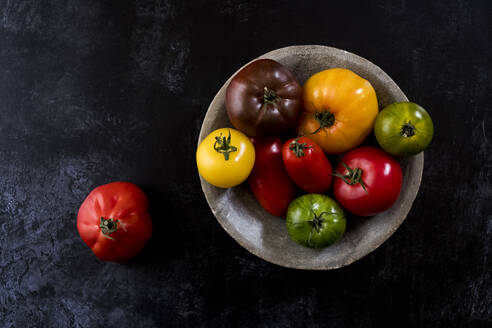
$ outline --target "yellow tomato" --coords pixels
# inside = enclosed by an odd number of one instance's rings
[[[255,150],[253,144],[246,135],[234,129],[228,128],[224,128],[213,131],[199,144],[196,154],[196,158],[198,169],[200,174],[206,181],[215,186],[223,188],[228,188],[238,185],[247,179],[253,167],[255,159]]]
[[[373,128],[378,111],[378,104],[375,90],[369,82],[348,69],[335,68],[322,71],[311,76],[303,87],[303,96],[304,110],[298,123],[297,130],[316,142],[329,154],[336,154],[344,152],[358,145],[366,138]]]

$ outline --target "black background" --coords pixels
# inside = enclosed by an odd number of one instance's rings
[[[52,326],[96,327],[100,325],[126,327],[182,326],[319,327],[476,327],[492,325],[491,239],[492,235],[491,123],[492,30],[490,1],[183,1],[51,1],[3,0],[0,7],[0,322],[3,327]],[[223,82],[244,63],[272,49],[297,44],[329,45],[359,54],[385,69],[410,99],[425,106],[435,122],[435,139],[426,153],[422,187],[406,221],[387,242],[359,262],[335,271],[315,272],[292,270],[272,265],[248,253],[223,231],[209,209],[201,191],[195,163],[195,152],[199,129],[209,103]],[[100,262],[80,239],[76,227],[76,213],[82,201],[95,186],[121,179],[139,184],[150,198],[155,235],[139,257],[126,264]]]

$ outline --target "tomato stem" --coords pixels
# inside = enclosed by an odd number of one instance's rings
[[[335,116],[327,110],[326,111],[318,112],[315,113],[314,118],[318,123],[320,125],[319,129],[330,127],[334,124],[335,120]]]
[[[310,221],[317,233],[319,233],[322,227],[322,223],[324,222],[324,219],[321,217],[325,214],[337,214],[334,212],[323,212],[318,215],[311,209],[311,213],[312,212],[314,216]]]
[[[103,217],[100,218],[100,226],[99,226],[104,237],[114,241],[116,240],[114,238],[110,236],[110,234],[116,232],[118,229],[118,223],[120,224],[122,228],[126,231],[126,229],[120,220],[115,219],[111,218],[106,219]]]
[[[415,126],[411,123],[411,121],[406,122],[408,123],[403,124],[401,128],[400,133],[403,137],[411,137],[415,135],[415,130],[416,130]]]
[[[313,116],[313,117],[317,122],[320,126],[313,132],[304,132],[300,134],[302,135],[310,135],[315,134],[321,130],[321,129],[331,127],[335,122],[335,115],[329,112],[329,110],[327,110],[320,112],[316,112]]]
[[[311,211],[314,217],[309,221],[313,226],[313,227],[316,231],[318,233],[320,232],[323,221],[322,216],[322,214],[318,216],[314,211],[314,210],[311,209]]]
[[[365,192],[367,193],[367,191],[364,183],[362,179],[363,171],[361,168],[357,168],[353,169],[348,166],[343,162],[341,162],[344,167],[348,171],[346,175],[343,175],[337,171],[336,170],[334,174],[332,174],[333,176],[341,178],[344,182],[350,185],[353,185],[359,183]]]
[[[291,142],[289,146],[289,149],[294,152],[295,156],[299,158],[305,156],[304,149],[308,149],[313,147],[312,146],[308,146],[306,142],[300,143],[298,142],[298,138],[297,138]]]
[[[265,85],[264,90],[264,104],[275,104],[278,99],[278,98],[274,90],[270,89],[268,89]]]
[[[227,138],[221,134],[219,136],[215,136],[214,150],[224,155],[225,161],[228,161],[230,153],[233,152],[237,151],[236,147],[231,145],[231,135],[230,130],[228,130],[229,134]]]

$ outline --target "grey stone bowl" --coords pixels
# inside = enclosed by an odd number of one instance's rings
[[[389,210],[372,217],[349,220],[345,235],[335,244],[320,250],[306,248],[291,240],[287,232],[284,219],[270,215],[260,207],[246,183],[234,188],[222,189],[214,187],[201,178],[201,185],[209,206],[220,224],[236,241],[250,252],[267,261],[284,267],[313,270],[325,270],[338,268],[352,263],[373,251],[391,236],[406,218],[419,189],[423,169],[424,155],[420,154],[400,161],[403,172],[403,181],[402,190],[398,200]],[[267,53],[258,58],[268,58],[278,61],[290,69],[302,85],[312,74],[328,68],[341,67],[350,69],[371,82],[376,91],[380,109],[394,102],[409,100],[391,78],[381,69],[367,60],[349,52],[326,46],[308,45],[310,46],[294,46],[278,49]],[[215,129],[232,126],[228,119],[225,107],[225,91],[232,77],[224,83],[209,106],[201,128],[198,143]]]

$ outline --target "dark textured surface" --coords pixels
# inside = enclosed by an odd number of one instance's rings
[[[483,327],[492,325],[492,287],[490,247],[492,235],[492,143],[490,99],[492,68],[491,6],[488,1],[373,1],[333,3],[290,1],[50,1],[2,0],[0,4],[0,322],[3,327],[183,326],[298,326],[365,327],[400,326],[423,327]],[[229,75],[248,60],[273,49],[294,44],[326,44],[351,51],[376,63],[397,82],[408,97],[428,109],[435,122],[435,140],[425,155],[424,182],[407,220],[384,245],[360,261],[340,270],[324,272],[297,271],[278,267],[252,256],[224,232],[211,213],[202,194],[193,158],[199,127],[211,98]],[[115,180],[126,180],[139,184],[150,197],[155,236],[138,258],[127,264],[101,263],[79,239],[75,220],[78,207],[92,187]]]

